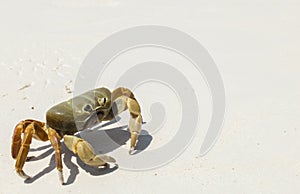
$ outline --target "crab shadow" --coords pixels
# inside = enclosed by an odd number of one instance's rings
[[[127,125],[103,130],[99,130],[100,128],[108,126],[111,124],[116,123],[118,119],[105,123],[91,130],[83,131],[75,136],[80,136],[90,143],[93,147],[95,151],[95,154],[105,154],[117,149],[126,143],[130,138],[130,134],[128,130],[124,130],[127,128]],[[94,176],[99,176],[111,173],[118,169],[118,165],[114,164],[106,168],[98,168],[87,165],[80,160],[77,155],[72,152],[62,142],[62,152],[63,162],[70,172],[68,177],[65,181],[64,185],[69,185],[73,183],[76,179],[79,173],[79,167],[84,170],[88,173]],[[24,182],[28,184],[35,182],[35,181],[54,170],[56,170],[56,163],[55,154],[53,149],[49,143],[49,145],[38,147],[40,148],[30,149],[30,152],[39,151],[49,149],[37,156],[28,158],[28,162],[38,161],[52,155],[48,166],[44,169],[29,179],[26,179]],[[142,129],[141,134],[143,134],[139,138],[133,154],[137,154],[141,152],[147,148],[150,144],[152,140],[152,136]],[[76,163],[72,162],[72,157],[76,158]]]

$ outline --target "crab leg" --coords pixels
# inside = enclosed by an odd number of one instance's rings
[[[30,147],[31,142],[33,137],[39,140],[44,141],[48,140],[47,134],[43,129],[44,124],[38,121],[30,120],[24,120],[26,121],[21,121],[15,128],[13,136],[13,140],[11,150],[12,157],[17,160],[16,161],[15,168],[17,173],[22,177],[26,179],[31,178],[23,171],[23,167],[27,159],[27,157]],[[21,134],[24,133],[23,137],[22,141]]]
[[[12,149],[13,157],[15,156],[15,152],[18,150],[18,154],[17,154],[15,167],[16,171],[21,177],[26,179],[31,178],[22,170],[28,155],[29,150],[32,138],[32,136],[34,129],[34,124],[32,123],[26,127],[24,131],[24,135],[23,140],[19,149],[19,151],[18,149],[18,145],[19,145],[18,141],[15,142],[17,142],[14,146],[16,145],[17,146]],[[23,129],[20,130],[20,126],[17,126],[14,134],[16,134],[17,135],[13,137],[17,139],[20,131],[23,131]]]
[[[103,155],[95,155],[94,151],[91,145],[87,142],[81,138],[79,138],[75,136],[69,135],[65,135],[64,138],[64,142],[67,148],[73,152],[73,153],[78,154],[79,157],[85,164],[96,167],[102,166],[106,166],[108,162],[109,163],[114,163],[116,162],[115,159],[109,156]]]
[[[25,127],[24,126],[26,123],[26,121],[21,121],[21,122],[17,124],[14,130],[12,141],[11,150],[11,154],[14,159],[16,159],[17,156],[19,152],[21,146],[22,138],[21,140],[21,135],[23,132]]]
[[[62,168],[61,152],[61,148],[60,137],[55,130],[46,127],[45,123],[39,121],[31,120],[25,120],[16,125],[13,136],[13,140],[11,150],[12,157],[17,160],[15,165],[16,171],[21,177],[26,179],[31,178],[23,170],[24,165],[27,159],[27,157],[30,147],[31,142],[33,137],[38,140],[45,141],[50,140],[51,143],[55,151],[56,155],[56,160],[57,168],[59,172],[59,177],[61,182],[63,183]],[[22,141],[21,134],[24,133]]]
[[[56,166],[59,173],[59,179],[62,185],[63,183],[64,185],[64,180],[62,170],[63,169],[61,155],[61,144],[60,139],[61,139],[57,132],[53,129],[52,128],[48,128],[48,137],[51,143],[51,144],[55,151],[56,161]]]
[[[120,88],[115,89],[112,93],[112,102],[113,100],[112,110],[105,120],[109,120],[113,118],[122,112],[128,109],[130,113],[131,117],[129,121],[129,128],[131,135],[131,140],[129,154],[133,151],[141,129],[142,123],[141,109],[138,103],[133,94],[129,89],[120,87]]]

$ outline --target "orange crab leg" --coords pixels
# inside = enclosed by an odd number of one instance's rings
[[[48,128],[48,136],[52,146],[54,148],[56,157],[56,165],[57,169],[59,172],[59,178],[61,183],[64,184],[64,180],[62,170],[63,169],[61,155],[61,144],[60,140],[61,138],[57,132],[53,129],[52,128]]]
[[[33,137],[38,140],[45,141],[50,140],[51,144],[55,150],[56,158],[56,162],[57,168],[59,172],[59,178],[62,184],[64,182],[62,172],[61,146],[60,140],[61,138],[57,132],[53,128],[48,128],[43,122],[32,120],[27,120],[19,122],[15,128],[13,136],[13,141],[12,145],[11,150],[12,157],[16,159],[15,169],[18,174],[25,179],[30,178],[23,170],[23,167],[27,159],[27,157],[30,147],[31,142]],[[23,132],[23,141],[21,136]]]
[[[17,172],[21,177],[26,178],[24,179],[30,178],[29,176],[25,174],[23,170],[22,170],[24,165],[27,158],[27,157],[29,150],[32,138],[32,136],[34,129],[34,124],[32,123],[25,128],[24,133],[24,137],[19,151],[17,156],[16,161],[15,168]],[[16,149],[18,148],[17,146]]]
[[[22,140],[21,137],[21,133],[23,132],[23,128],[24,122],[23,120],[22,122],[18,123],[14,130],[12,141],[11,150],[11,154],[14,159],[16,159],[17,156],[19,152],[21,145]]]
[[[19,152],[21,145],[22,141],[21,134],[24,133],[25,128],[33,121],[30,120],[24,120],[26,121],[22,121],[17,124],[14,130],[13,137],[12,137],[11,154],[15,160]]]

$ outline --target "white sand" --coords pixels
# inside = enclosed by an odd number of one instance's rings
[[[299,43],[300,25],[299,2],[290,0],[266,1],[194,1],[199,3],[180,1],[152,1],[144,2],[133,0],[128,1],[100,0],[49,0],[45,2],[34,0],[25,1],[0,1],[0,65],[1,69],[0,84],[1,129],[0,134],[0,194],[21,193],[188,193],[300,193],[300,88]],[[227,108],[226,120],[220,138],[212,150],[202,158],[198,156],[204,132],[199,132],[185,152],[178,158],[167,165],[150,171],[133,172],[119,169],[106,175],[93,176],[79,166],[77,175],[72,184],[65,186],[59,185],[56,169],[44,174],[32,183],[27,184],[14,173],[14,161],[10,155],[11,136],[13,128],[18,121],[25,118],[33,118],[44,120],[45,111],[51,106],[72,96],[68,91],[73,86],[80,64],[90,50],[100,41],[114,32],[130,27],[145,24],[156,24],[170,26],[186,32],[196,38],[209,51],[219,68],[226,88]],[[49,165],[51,155],[41,160],[27,163],[24,168],[29,175],[36,175]],[[72,178],[69,168],[64,164],[65,179]],[[49,144],[33,141],[33,149]],[[168,139],[167,135],[155,138],[163,140]],[[71,160],[78,166],[74,156]],[[38,155],[44,151],[30,154]],[[73,173],[78,168],[73,166]],[[24,85],[29,87],[20,90]]]

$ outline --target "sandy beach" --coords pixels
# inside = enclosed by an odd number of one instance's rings
[[[1,70],[0,83],[0,115],[1,119],[0,142],[0,194],[55,193],[227,193],[300,193],[300,79],[299,2],[291,0],[265,1],[187,1],[87,0],[10,1],[2,0],[0,4],[0,66]],[[114,33],[136,26],[157,25],[169,27],[185,33],[197,40],[207,51],[216,64],[224,85],[226,100],[226,110],[224,122],[216,142],[208,153],[203,156],[199,154],[213,112],[211,94],[205,80],[194,68],[191,63],[176,53],[166,49],[144,47],[131,50],[113,59],[97,81],[96,87],[105,86],[112,89],[126,70],[147,61],[158,61],[173,65],[181,72],[193,87],[198,103],[197,113],[199,113],[197,127],[182,151],[159,166],[150,166],[152,158],[148,159],[150,169],[138,169],[138,163],[127,164],[129,141],[129,136],[126,127],[129,117],[128,113],[121,114],[118,122],[105,125],[96,130],[84,131],[81,136],[91,140],[96,152],[114,156],[121,167],[108,170],[93,169],[85,165],[63,145],[63,169],[66,185],[60,185],[55,167],[55,156],[49,142],[32,141],[30,156],[38,156],[34,160],[26,163],[23,170],[34,178],[25,181],[16,174],[14,167],[15,161],[11,156],[10,151],[13,128],[21,119],[32,118],[44,121],[46,112],[51,106],[73,97],[83,62],[94,47],[100,42]],[[141,150],[135,157],[160,148],[170,142],[175,137],[183,117],[182,112],[185,103],[180,102],[177,94],[167,84],[151,81],[139,83],[132,89],[140,103],[145,123],[142,127]],[[103,131],[125,135],[117,139],[121,145],[107,148]],[[150,106],[159,101],[167,108],[163,110]],[[151,119],[157,119],[158,125],[151,124]],[[194,112],[190,112],[187,118],[192,118]]]

